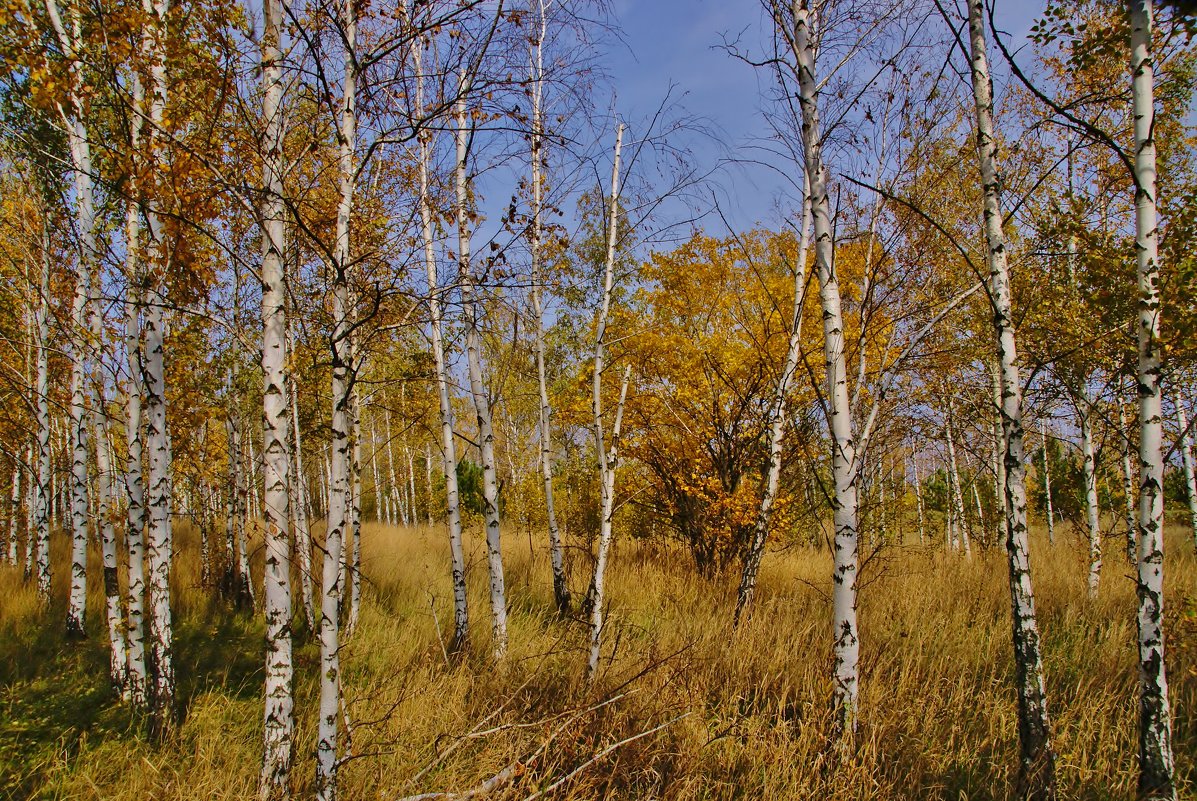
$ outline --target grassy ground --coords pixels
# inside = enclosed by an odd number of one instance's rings
[[[476,538],[469,543],[474,650],[460,665],[448,666],[438,638],[451,624],[447,550],[441,531],[367,526],[363,536],[367,590],[359,630],[343,651],[343,681],[353,733],[342,777],[343,799],[378,799],[434,790],[469,790],[510,764],[540,752],[496,797],[525,798],[581,765],[611,744],[669,722],[663,729],[619,747],[555,791],[556,798],[893,798],[1009,798],[1017,749],[1005,564],[999,551],[978,553],[970,561],[915,547],[895,548],[866,567],[861,597],[862,667],[861,727],[847,763],[827,749],[830,656],[829,555],[810,548],[768,557],[754,618],[737,633],[730,628],[734,581],[698,579],[681,551],[633,543],[617,544],[609,583],[612,605],[600,684],[588,690],[584,681],[584,629],[553,615],[547,556],[531,556],[526,531],[508,531],[505,552],[511,611],[511,652],[504,665],[490,663],[484,552]],[[253,797],[260,755],[262,626],[257,618],[235,613],[199,583],[195,536],[182,526],[175,576],[176,664],[183,718],[172,741],[149,743],[144,725],[106,687],[106,651],[98,579],[89,600],[89,641],[64,641],[61,605],[43,612],[16,570],[0,571],[0,797],[79,799],[240,799]],[[1133,585],[1118,538],[1109,539],[1099,599],[1086,600],[1084,549],[1073,539],[1050,547],[1036,538],[1033,565],[1063,798],[1124,799],[1134,795],[1136,691]],[[1197,692],[1197,568],[1190,541],[1171,530],[1168,566],[1168,651],[1177,765],[1184,795],[1189,795],[1197,738],[1190,716]],[[304,633],[297,644],[297,797],[309,795],[313,770],[316,647]],[[65,598],[65,543],[58,542],[55,598]],[[578,563],[574,583],[583,586],[590,567]]]

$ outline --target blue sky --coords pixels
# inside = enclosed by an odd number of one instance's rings
[[[631,121],[641,119],[656,109],[672,83],[684,96],[681,103],[689,113],[704,118],[719,135],[728,151],[716,143],[697,136],[690,140],[696,159],[705,169],[715,166],[725,152],[741,153],[767,130],[760,113],[760,79],[756,70],[719,49],[725,38],[741,37],[746,46],[761,42],[765,38],[760,0],[614,0],[614,10],[625,44],[611,46],[607,62],[620,114]],[[742,167],[723,170],[717,178],[723,211],[734,226],[744,227],[757,222],[776,226],[782,182],[767,169]],[[1035,0],[998,0],[997,24],[1019,45],[1043,4]],[[717,217],[706,222],[708,230],[723,225]]]

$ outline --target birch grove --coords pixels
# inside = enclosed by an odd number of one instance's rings
[[[1177,4],[1052,4],[1016,10],[978,0],[762,0],[752,8],[694,10],[676,0],[634,8],[593,0],[385,0],[375,3],[16,0],[0,10],[0,349],[0,581],[0,682],[11,724],[0,731],[0,794],[165,798],[255,793],[262,799],[691,796],[910,798],[988,793],[1028,799],[1182,796],[1195,747],[1183,705],[1197,687],[1183,591],[1197,544],[1197,475],[1190,390],[1197,375],[1197,161],[1192,13]],[[1135,581],[1120,580],[1123,545]]]

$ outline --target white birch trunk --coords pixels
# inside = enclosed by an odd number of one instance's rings
[[[456,152],[455,179],[459,269],[463,307],[466,315],[466,345],[470,390],[476,414],[483,475],[483,494],[492,623],[493,651],[496,661],[505,657],[507,647],[507,613],[504,574],[502,562],[500,520],[494,440],[488,391],[484,381],[481,348],[481,318],[483,313],[472,269],[470,249],[468,147],[472,126],[468,121],[467,98],[470,92],[470,81],[463,72],[458,85],[455,138]]]
[[[828,423],[833,446],[832,461],[834,488],[832,495],[834,535],[833,542],[833,700],[837,729],[844,735],[856,730],[859,687],[859,635],[857,621],[858,528],[858,468],[846,375],[844,319],[834,256],[834,245],[827,186],[828,170],[823,159],[816,72],[817,35],[812,28],[814,14],[803,0],[795,0],[793,7],[794,25],[794,49],[797,62],[805,171],[810,190],[816,268],[819,281],[824,333],[824,353]]]
[[[234,471],[232,482],[235,493],[234,520],[234,539],[236,566],[233,575],[233,592],[235,604],[240,608],[251,609],[255,606],[252,579],[249,565],[247,544],[249,512],[249,487],[246,467],[241,444],[242,440],[240,420],[232,420],[229,424],[229,448],[230,468]]]
[[[913,458],[912,462],[913,473],[920,546],[925,543],[925,510],[917,458]]]
[[[1045,494],[1045,509],[1049,544],[1054,544],[1054,513],[1052,497],[1048,448],[1048,438],[1046,432],[1046,427],[1041,424],[1041,435],[1043,451],[1044,488]]]
[[[112,478],[113,472],[108,445],[109,440],[106,395],[101,365],[103,361],[103,324],[97,304],[91,303],[89,310],[89,332],[96,351],[94,358],[95,367],[91,377],[94,395],[91,411],[92,438],[95,445],[97,490],[95,494],[97,528],[101,542],[106,619],[109,637],[110,677],[114,687],[125,698],[129,697],[127,686],[127,651],[125,622],[118,576],[117,537],[114,525]],[[99,296],[99,276],[92,272],[92,296]]]
[[[290,392],[288,396],[291,416],[294,465],[292,484],[295,491],[293,498],[296,544],[300,575],[301,601],[308,631],[316,631],[316,625],[312,581],[312,547],[307,486],[303,467],[301,434],[299,420],[297,382],[293,370],[289,375]]]
[[[135,203],[129,202],[126,212],[126,276],[128,284],[125,306],[125,347],[129,378],[125,404],[126,452],[125,487],[127,499],[126,508],[127,592],[128,687],[131,702],[136,706],[144,706],[148,700],[147,671],[145,647],[145,566],[144,562],[145,490],[143,475],[142,394],[144,367],[141,355],[139,312],[141,302],[138,288],[139,278],[140,229],[138,211]],[[140,112],[140,83],[135,86],[135,115]]]
[[[1190,434],[1188,430],[1188,422],[1181,395],[1177,393],[1174,398],[1176,417],[1179,429],[1179,447],[1181,454],[1186,486],[1186,493],[1190,514],[1190,521],[1194,543],[1197,544],[1197,478],[1195,478],[1194,461]]]
[[[18,459],[13,459],[10,506],[9,513],[9,534],[8,551],[10,557],[9,561],[15,564],[17,551],[15,545],[19,537],[20,504],[21,494],[21,467]],[[32,536],[27,533],[27,537]]]
[[[993,452],[992,457],[994,477],[995,517],[995,544],[1003,541],[1005,523],[1008,513],[1004,489],[1006,481],[1004,458],[1005,444],[1001,415],[1002,402],[1001,397],[1001,371],[998,365],[991,362],[989,366],[991,371],[993,412],[992,427]]]
[[[608,234],[605,260],[602,298],[596,321],[595,347],[592,377],[592,424],[599,471],[600,497],[600,529],[597,557],[587,600],[590,611],[590,649],[588,661],[588,679],[593,682],[597,675],[603,622],[604,586],[605,572],[612,535],[612,519],[614,508],[614,486],[618,452],[618,443],[623,407],[630,375],[630,365],[625,371],[613,428],[610,451],[605,447],[602,413],[602,380],[605,370],[606,331],[614,282],[614,268],[618,231],[618,213],[620,194],[620,163],[624,125],[618,124],[615,144],[609,203]]]
[[[377,460],[378,454],[378,440],[376,422],[372,416],[370,428],[371,451],[370,460],[373,484],[373,490],[375,506],[375,519],[377,523],[389,522],[385,515],[385,502],[386,490],[381,484]]]
[[[1139,392],[1140,454],[1139,532],[1137,581],[1140,696],[1139,798],[1176,798],[1171,732],[1171,718],[1164,655],[1163,607],[1164,603],[1164,570],[1163,427],[1162,411],[1158,229],[1156,202],[1156,156],[1154,138],[1154,74],[1152,48],[1153,0],[1133,0],[1130,4],[1132,92],[1135,151],[1136,252],[1139,314],[1137,383]]]
[[[384,422],[385,426],[384,435],[386,439],[386,443],[389,477],[389,485],[386,495],[389,500],[389,507],[390,511],[388,519],[389,524],[396,525],[397,492],[396,494],[397,481],[394,463],[392,440],[392,430],[389,411],[384,410]]]
[[[351,390],[351,405],[350,426],[351,455],[350,470],[351,481],[350,504],[350,544],[347,550],[346,569],[346,579],[349,589],[348,603],[342,605],[348,609],[344,633],[346,639],[352,636],[356,629],[359,618],[361,597],[361,504],[362,490],[361,475],[362,471],[361,450],[360,398],[355,385]],[[354,356],[354,375],[358,374],[358,361]],[[352,338],[350,344],[351,353],[355,353],[356,349]]]
[[[1137,532],[1135,508],[1134,474],[1131,458],[1131,450],[1130,433],[1127,421],[1125,406],[1119,401],[1119,440],[1121,452],[1121,462],[1125,503],[1126,537],[1127,557],[1132,566],[1136,564],[1137,540]]]
[[[70,32],[59,22],[59,38],[69,62],[70,75],[69,112],[64,113],[74,177],[76,227],[79,239],[78,260],[69,342],[71,359],[69,421],[71,464],[71,576],[66,626],[67,636],[81,638],[85,636],[85,617],[87,585],[88,493],[88,433],[85,383],[88,372],[88,353],[91,277],[96,265],[94,234],[95,221],[90,144],[84,121],[82,64],[77,51],[82,36],[80,10],[73,5],[68,8]],[[42,598],[48,600],[48,586]]]
[[[433,508],[433,499],[434,495],[432,475],[432,462],[430,448],[426,443],[424,453],[424,458],[426,485],[426,522],[429,527],[432,527],[434,523]]]
[[[770,411],[769,432],[769,462],[765,487],[756,519],[752,540],[745,557],[734,616],[734,625],[738,623],[751,606],[754,597],[760,564],[764,554],[772,512],[779,491],[785,433],[787,429],[788,398],[801,354],[801,331],[807,282],[806,265],[810,239],[811,212],[808,181],[804,180],[806,191],[802,207],[800,241],[794,271],[794,299],[786,359],[777,383]]]
[[[590,613],[590,645],[588,661],[588,680],[592,682],[597,679],[604,623],[605,575],[613,533],[613,522],[616,472],[618,465],[618,452],[624,408],[631,374],[631,366],[627,365],[623,374],[618,402],[613,423],[610,447],[606,452],[599,451],[601,489],[600,533],[594,573],[589,593]],[[601,399],[596,404],[596,437],[601,445]]]
[[[954,427],[952,422],[954,415],[953,403],[949,397],[947,414],[945,418],[945,441],[948,454],[949,472],[949,479],[951,495],[950,501],[957,527],[954,533],[952,546],[955,550],[962,547],[966,556],[971,556],[971,546],[969,534],[969,529],[965,515],[964,505],[954,441]]]
[[[286,291],[284,258],[286,230],[283,177],[285,162],[282,108],[281,30],[283,13],[282,0],[264,0],[261,57],[265,132],[262,144],[263,194],[259,211],[261,228],[262,336],[260,360],[263,393],[264,575],[264,614],[266,630],[263,754],[258,796],[263,799],[288,797],[293,745],[294,721],[290,561],[290,468],[288,452],[288,417]]]
[[[1030,800],[1055,798],[1055,757],[1052,749],[1042,659],[1029,562],[1024,463],[1021,391],[1006,252],[992,116],[993,108],[982,0],[967,0],[972,86],[975,104],[978,159],[984,199],[983,216],[1001,383],[1001,403],[1005,449],[1007,526],[1006,533],[1020,744],[1019,791]]]
[[[535,318],[534,342],[539,394],[539,413],[540,465],[544,490],[555,603],[559,614],[569,614],[570,596],[566,577],[564,555],[556,514],[553,490],[553,455],[551,431],[551,408],[548,395],[545,359],[543,302],[541,293],[544,283],[541,248],[544,181],[543,176],[545,138],[543,134],[544,42],[547,35],[547,20],[544,0],[536,0],[536,32],[530,45],[532,122],[530,139],[532,188],[529,242],[532,284],[531,296]]]
[[[329,475],[329,502],[325,552],[323,561],[320,633],[320,681],[316,759],[315,794],[318,801],[335,801],[337,796],[338,722],[340,711],[339,617],[342,591],[342,545],[351,519],[351,441],[352,387],[351,308],[349,282],[351,266],[350,226],[354,195],[356,123],[356,13],[352,0],[342,0],[338,8],[346,53],[338,128],[340,198],[337,209],[333,274],[333,329],[331,343],[332,369],[331,391],[332,415]]]
[[[34,544],[43,544],[48,553],[49,533],[50,478],[51,464],[48,365],[49,347],[48,306],[50,296],[48,238],[43,217],[42,248],[39,281],[39,295],[35,313],[36,349],[36,401],[37,415],[36,452],[31,479],[35,481],[33,525],[27,529],[26,578],[30,575],[32,564],[28,556]],[[16,500],[19,490],[19,469],[14,465],[13,483],[14,509],[13,523],[10,529],[9,562],[15,566],[17,562]]]
[[[1088,577],[1088,592],[1090,598],[1096,598],[1099,590],[1101,563],[1101,543],[1100,516],[1096,470],[1096,456],[1092,426],[1093,406],[1083,390],[1077,406],[1080,423],[1083,461],[1082,470],[1085,487],[1086,509],[1090,551],[1090,563]]]
[[[429,325],[439,403],[442,460],[446,491],[446,523],[450,544],[454,607],[454,634],[449,653],[456,654],[463,652],[468,643],[469,629],[464,556],[457,476],[457,458],[453,427],[453,415],[443,341],[443,317],[434,246],[432,199],[429,184],[429,165],[433,148],[432,131],[425,127],[418,135],[419,149],[418,182],[422,236],[429,295]],[[424,112],[423,40],[414,43],[412,54],[416,76],[416,106]]]

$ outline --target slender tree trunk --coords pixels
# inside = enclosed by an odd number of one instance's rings
[[[919,538],[920,545],[923,545],[925,541],[925,508],[924,504],[920,477],[918,467],[917,458],[912,458],[912,465],[918,522]]]
[[[449,653],[462,653],[468,644],[469,629],[464,556],[457,476],[457,457],[453,428],[454,422],[443,342],[443,317],[434,246],[432,198],[429,183],[429,166],[433,145],[431,129],[423,128],[418,135],[419,147],[418,181],[419,185],[419,204],[429,296],[429,325],[439,402],[442,461],[446,490],[446,522],[450,544],[454,605],[454,634]],[[425,106],[422,58],[424,41],[415,42],[412,53],[416,78],[417,108],[423,113]]]
[[[1127,557],[1132,566],[1136,564],[1137,536],[1135,505],[1134,476],[1131,458],[1130,430],[1127,423],[1125,406],[1119,401],[1119,440],[1121,452],[1125,502]]]
[[[375,506],[375,519],[377,523],[387,522],[384,512],[386,491],[381,484],[377,460],[378,452],[378,441],[376,423],[372,416],[370,428],[371,445],[370,460],[373,484],[373,490]]]
[[[312,546],[308,502],[308,493],[302,459],[302,443],[298,407],[298,387],[294,371],[289,372],[290,391],[288,396],[291,416],[292,432],[292,447],[294,455],[294,467],[292,482],[294,489],[294,518],[296,529],[296,549],[298,557],[300,576],[301,599],[307,630],[314,632],[316,627],[312,580]]]
[[[95,361],[96,367],[91,377],[94,389],[94,402],[91,411],[97,466],[96,517],[101,544],[106,617],[110,649],[110,680],[123,697],[128,698],[126,629],[118,576],[117,537],[114,525],[113,494],[112,485],[113,467],[110,460],[107,404],[103,376],[98,366],[103,362],[102,346],[103,324],[96,305],[92,304],[90,310],[89,331],[96,347]],[[93,295],[98,296],[98,277],[93,272]]]
[[[1164,655],[1164,581],[1163,419],[1162,414],[1159,265],[1158,258],[1158,220],[1156,206],[1156,158],[1154,138],[1154,84],[1152,46],[1153,0],[1134,0],[1130,3],[1132,91],[1135,148],[1136,242],[1139,323],[1137,384],[1139,389],[1140,455],[1139,531],[1137,584],[1140,681],[1140,772],[1138,788],[1139,798],[1172,799],[1176,797],[1171,736],[1171,718]]]
[[[424,457],[426,484],[426,522],[429,527],[432,527],[434,523],[433,514],[433,498],[434,494],[432,476],[432,462],[430,448],[426,443],[425,448]]]
[[[48,309],[50,294],[50,270],[48,234],[46,227],[48,221],[43,216],[42,244],[38,296],[35,313],[36,351],[36,406],[37,412],[36,455],[29,479],[37,483],[32,494],[34,511],[33,524],[27,531],[27,550],[26,563],[31,566],[28,556],[29,546],[38,543],[45,543],[48,551],[49,535],[50,474],[51,466],[48,364],[49,348]],[[20,470],[14,464],[13,483],[14,505],[12,523],[10,527],[9,560],[14,566],[17,562],[17,532],[16,501],[19,491]],[[31,572],[27,568],[26,578]]]
[[[332,412],[332,436],[329,472],[329,508],[323,565],[320,634],[320,677],[315,794],[318,801],[335,801],[337,796],[338,720],[340,713],[339,617],[343,585],[341,581],[342,543],[351,519],[351,434],[353,353],[351,343],[351,308],[349,280],[351,267],[350,228],[354,192],[356,124],[356,12],[352,0],[342,0],[338,8],[346,53],[338,129],[340,198],[337,208],[333,273],[333,328],[331,342],[332,371],[331,390]]]
[[[1086,393],[1082,390],[1077,407],[1080,418],[1083,464],[1083,475],[1085,487],[1086,509],[1090,548],[1090,563],[1088,579],[1088,592],[1090,598],[1096,598],[1099,589],[1101,565],[1101,537],[1096,467],[1096,456],[1092,426],[1093,407]]]
[[[816,268],[819,281],[824,334],[824,354],[828,423],[832,441],[834,549],[833,560],[833,702],[838,730],[845,735],[856,730],[859,687],[859,635],[857,621],[858,527],[858,486],[859,470],[846,376],[844,319],[834,256],[834,244],[827,187],[828,169],[823,159],[816,72],[817,37],[812,28],[813,14],[805,0],[794,0],[794,49],[797,63],[805,172],[809,184]]]
[[[387,496],[390,500],[390,507],[391,511],[388,522],[392,525],[396,524],[395,511],[397,504],[397,480],[394,463],[392,439],[392,430],[389,411],[384,410],[384,416],[386,444],[389,476],[389,484]]]
[[[361,529],[362,525],[361,504],[362,491],[361,428],[361,415],[360,398],[355,384],[351,391],[351,460],[350,471],[351,479],[350,508],[351,518],[350,522],[351,542],[347,555],[346,565],[349,594],[348,612],[344,632],[346,638],[351,637],[356,630],[360,612],[362,583],[361,556]],[[356,348],[352,339],[350,349],[354,356],[353,374],[357,376],[359,363],[356,357]]]
[[[1194,460],[1190,435],[1188,431],[1188,422],[1181,394],[1177,393],[1174,398],[1176,417],[1179,429],[1179,449],[1181,454],[1186,486],[1186,494],[1189,507],[1191,527],[1195,545],[1197,545],[1197,480],[1194,469]]]
[[[15,566],[18,556],[18,549],[17,545],[20,535],[19,527],[20,511],[20,481],[21,469],[19,463],[14,458],[12,470],[12,492],[9,513],[8,538],[6,552],[7,561]],[[31,537],[33,529],[29,529],[26,537]]]
[[[69,427],[71,438],[71,578],[66,626],[67,636],[81,638],[85,636],[85,617],[87,586],[88,496],[88,432],[85,382],[89,373],[89,325],[92,302],[90,295],[93,271],[97,268],[94,236],[95,218],[90,144],[83,117],[81,62],[76,61],[82,34],[78,7],[70,6],[71,33],[59,37],[70,44],[64,46],[70,59],[70,116],[67,121],[69,146],[74,174],[75,209],[79,244],[75,292],[73,301],[70,343],[72,364],[70,384]],[[43,591],[43,600],[48,601],[48,585]]]
[[[993,104],[987,56],[983,0],[968,0],[968,15],[972,86],[975,103],[977,148],[984,201],[984,224],[1001,382],[1001,401],[1005,451],[1007,524],[1006,533],[1020,744],[1019,789],[1027,799],[1052,799],[1056,798],[1055,757],[1052,748],[1041,650],[1029,563],[1029,548],[1027,527],[1021,391],[1006,253],[992,117]]]
[[[470,81],[463,72],[458,88],[455,137],[456,151],[455,181],[459,268],[463,306],[466,314],[466,345],[470,390],[476,414],[483,475],[483,498],[492,619],[493,651],[497,661],[505,656],[507,648],[507,613],[504,575],[501,551],[500,514],[498,502],[498,488],[490,400],[483,376],[481,330],[482,309],[472,268],[470,250],[469,208],[470,198],[468,169],[469,143],[472,126],[468,119],[467,97],[470,93]]]
[[[125,339],[126,359],[129,375],[125,406],[126,450],[126,466],[124,477],[127,500],[126,513],[126,542],[128,571],[127,588],[128,687],[131,702],[136,706],[144,706],[148,700],[147,673],[144,632],[145,596],[144,534],[145,530],[145,489],[143,477],[142,394],[144,367],[141,355],[139,312],[141,303],[139,257],[140,228],[138,208],[130,201],[126,210],[126,276],[128,284],[125,306]],[[140,111],[141,87],[136,81],[134,93],[135,121]]]
[[[591,683],[597,678],[604,622],[605,576],[613,533],[613,523],[616,470],[618,466],[618,452],[624,408],[631,374],[631,366],[627,365],[624,371],[612,429],[610,448],[605,452],[599,451],[601,490],[600,533],[594,573],[589,591],[590,615],[590,647],[588,661],[588,679]],[[596,435],[601,446],[601,417],[596,415]],[[596,411],[601,415],[601,401],[596,403]]]
[[[418,525],[417,503],[415,481],[414,463],[411,449],[405,445],[405,450],[407,458],[408,476],[408,486],[411,510],[411,516],[410,525]]]
[[[294,722],[292,640],[292,597],[290,575],[290,512],[288,438],[286,283],[284,258],[286,230],[283,177],[285,162],[282,108],[281,32],[283,0],[264,0],[261,52],[264,115],[266,126],[262,147],[264,190],[259,211],[261,220],[262,341],[260,359],[263,392],[264,574],[264,610],[266,637],[263,755],[258,794],[261,799],[289,797],[289,776],[292,762]]]
[[[955,448],[953,419],[954,415],[954,403],[949,396],[947,414],[945,418],[945,438],[949,461],[949,474],[951,489],[951,501],[955,518],[958,528],[959,540],[953,539],[953,548],[963,547],[965,555],[971,557],[971,545],[969,533],[969,527],[966,519],[959,471]]]
[[[1006,482],[1004,455],[1006,446],[1001,418],[1002,398],[1001,371],[998,364],[990,362],[990,368],[992,383],[992,399],[993,407],[992,426],[994,487],[995,507],[995,543],[1001,543],[1004,538],[1005,522],[1008,516],[1008,511],[1004,489]]]
[[[805,181],[807,192],[802,208],[800,241],[794,268],[794,301],[786,360],[776,386],[770,413],[769,429],[770,439],[768,472],[751,542],[745,557],[734,616],[735,626],[750,608],[754,597],[761,560],[765,549],[773,508],[779,491],[785,433],[787,428],[788,398],[801,354],[801,331],[806,292],[806,267],[810,237],[811,211],[809,193],[809,181]]]
[[[232,420],[230,424],[229,444],[230,466],[235,472],[232,479],[235,489],[236,500],[235,509],[235,527],[236,569],[234,575],[234,601],[238,608],[252,610],[255,605],[255,600],[247,546],[249,514],[248,509],[250,491],[247,478],[248,472],[243,456],[241,424],[239,420]]]
[[[1053,507],[1049,463],[1048,445],[1049,441],[1047,437],[1045,426],[1041,426],[1041,436],[1043,448],[1044,489],[1045,495],[1045,508],[1049,545],[1054,545],[1054,511]]]
[[[592,424],[595,441],[595,452],[599,468],[600,498],[600,530],[597,557],[587,599],[591,617],[588,677],[591,682],[596,678],[600,653],[603,616],[605,570],[613,531],[614,491],[619,439],[623,408],[630,376],[630,365],[625,371],[613,428],[610,451],[605,447],[602,412],[602,380],[605,370],[606,330],[614,284],[614,269],[618,232],[618,211],[620,195],[620,163],[624,125],[618,124],[615,143],[610,198],[602,299],[596,321],[595,349],[592,376]]]
[[[544,489],[555,602],[559,614],[567,615],[570,608],[570,596],[566,577],[564,555],[555,509],[553,489],[553,454],[551,432],[551,408],[548,396],[545,357],[543,304],[541,294],[544,283],[541,248],[544,180],[543,175],[545,138],[543,134],[543,61],[544,41],[547,35],[547,20],[544,0],[536,0],[537,28],[530,45],[532,122],[530,139],[532,190],[529,240],[532,280],[531,296],[535,318],[535,332],[534,341],[539,393],[539,416],[540,464]]]

